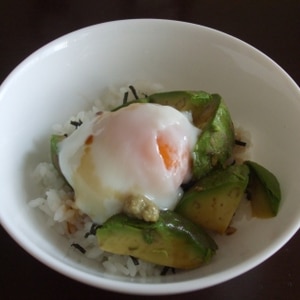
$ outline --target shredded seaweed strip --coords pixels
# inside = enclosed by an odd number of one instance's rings
[[[136,257],[132,256],[129,257],[132,259],[133,263],[135,266],[139,265],[139,261]]]
[[[239,146],[246,147],[247,143],[243,141],[239,140],[235,140],[235,144]]]
[[[123,98],[123,105],[127,104],[129,92],[125,92]]]
[[[82,247],[82,246],[77,243],[73,243],[70,245],[79,251],[83,254],[87,251]]]
[[[245,192],[246,196],[246,199],[250,201],[251,201],[252,197],[252,194],[250,190],[248,189],[247,188]]]
[[[163,268],[160,274],[162,276],[168,275],[167,274],[170,269],[172,273],[173,274],[177,273],[176,272],[175,268],[167,266],[163,267]]]
[[[91,226],[90,231],[85,234],[84,237],[86,238],[91,235],[96,235],[96,233],[97,229],[101,227],[103,225],[96,224],[98,223],[93,223]]]
[[[139,98],[137,94],[136,89],[131,85],[130,84],[129,88],[131,91],[136,100],[140,99]]]
[[[192,187],[195,183],[195,181],[191,180],[187,183],[184,183],[180,186],[183,191],[184,192],[185,192]]]
[[[70,121],[70,124],[74,126],[75,126],[76,130],[79,126],[81,126],[83,122],[79,119],[78,121]]]

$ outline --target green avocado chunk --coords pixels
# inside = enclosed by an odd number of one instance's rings
[[[248,183],[249,168],[245,165],[233,165],[225,169],[220,169],[212,171],[205,177],[196,182],[191,188],[186,191],[177,206],[175,211],[193,222],[205,228],[221,234],[225,233],[240,202],[243,196]]]
[[[217,94],[210,94],[206,92],[202,91],[172,91],[170,92],[165,92],[153,94],[148,97],[149,103],[156,103],[156,104],[172,106],[174,108],[182,112],[190,112],[192,116],[193,124],[200,129],[203,130],[210,125],[216,114],[221,101],[221,97]]]
[[[197,142],[193,152],[194,159],[193,160],[193,172],[194,178],[199,179],[208,174],[212,169],[220,167],[225,168],[227,165],[229,159],[232,155],[234,144],[234,128],[229,111],[223,100],[222,100],[214,117],[208,128],[202,132]]]
[[[260,218],[268,218],[276,216],[278,213],[279,207],[281,200],[281,191],[279,183],[275,175],[268,170],[264,167],[255,162],[251,161],[245,161],[245,164],[249,167],[250,171],[250,178],[248,188],[250,195],[253,216]]]
[[[122,255],[129,255],[150,262],[160,265],[183,269],[189,269],[196,268],[206,262],[210,261],[217,249],[217,246],[213,239],[198,226],[174,212],[168,210],[160,212],[160,216],[157,222],[148,222],[135,218],[130,217],[125,214],[118,214],[113,216],[109,219],[97,230],[96,234],[100,248],[105,251]]]

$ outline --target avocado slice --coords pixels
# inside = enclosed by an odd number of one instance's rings
[[[160,265],[183,269],[189,269],[196,268],[206,262],[210,261],[217,249],[217,246],[213,239],[199,227],[171,210],[160,211],[160,216],[157,222],[148,222],[138,219],[130,217],[122,213],[113,216],[109,219],[97,230],[96,234],[100,248],[109,252],[122,255],[129,255],[138,258]]]
[[[153,94],[148,97],[149,103],[154,103],[162,105],[166,105],[171,106],[176,109],[182,112],[190,112],[192,115],[193,124],[200,129],[203,130],[210,124],[215,116],[221,100],[221,97],[217,94],[210,94],[204,91],[172,91],[170,92],[165,92]]]
[[[221,234],[225,233],[240,202],[243,196],[248,183],[249,168],[245,165],[232,165],[225,169],[220,169],[212,171],[205,177],[196,182],[193,186],[186,191],[176,207],[175,211],[195,223],[205,228]]]
[[[250,171],[250,178],[248,186],[248,190],[250,194],[250,196],[252,211],[253,216],[260,218],[268,218],[276,216],[278,212],[281,200],[281,191],[279,183],[275,175],[268,170],[264,167],[257,163],[252,161],[245,161],[245,164],[249,167]]]
[[[203,131],[198,140],[193,151],[193,172],[194,178],[199,179],[208,174],[212,169],[220,167],[225,168],[227,165],[229,159],[232,155],[234,144],[234,128],[229,111],[226,105],[222,99],[219,106],[215,116],[210,125],[207,129]]]

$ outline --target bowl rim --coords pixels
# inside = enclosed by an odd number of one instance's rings
[[[70,266],[66,265],[61,266],[61,262],[40,250],[38,246],[28,242],[28,238],[20,236],[9,224],[0,209],[0,222],[2,226],[6,231],[15,241],[20,246],[36,259],[45,265],[68,277],[91,286],[107,290],[129,294],[142,295],[169,295],[194,291],[216,285],[232,279],[256,267],[270,257],[287,243],[293,237],[300,227],[300,220],[290,225],[280,243],[274,245],[269,249],[247,260],[243,263],[214,275],[210,275],[203,278],[190,279],[181,282],[155,283],[141,283],[126,281],[115,281],[108,278],[101,277],[101,282],[98,277],[90,274],[82,274],[81,270],[74,269]],[[19,72],[28,67],[35,59],[37,55],[43,54],[51,48],[65,40],[71,39],[74,35],[83,34],[100,29],[104,26],[125,25],[129,23],[133,23],[146,22],[150,24],[158,23],[163,24],[176,24],[196,29],[204,30],[211,33],[220,35],[235,42],[240,44],[254,52],[273,65],[286,77],[291,85],[300,96],[300,90],[298,85],[288,73],[272,59],[262,52],[251,45],[231,35],[216,29],[198,24],[182,21],[162,19],[144,18],[138,19],[128,19],[118,20],[95,24],[72,31],[53,40],[36,50],[16,66],[0,85],[0,104],[5,95],[5,91],[9,88],[10,83]]]

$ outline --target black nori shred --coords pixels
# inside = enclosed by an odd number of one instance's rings
[[[98,223],[93,223],[91,226],[90,231],[86,233],[84,237],[86,238],[90,235],[96,235],[96,233],[97,229],[101,227],[103,225],[96,224]]]
[[[246,199],[250,201],[252,200],[252,194],[250,190],[248,189],[247,188],[245,192],[246,196]]]
[[[195,180],[190,180],[189,182],[181,184],[181,186],[180,186],[183,191],[184,192],[185,192],[191,188],[192,187],[193,187],[196,182]]]
[[[70,124],[74,126],[75,126],[76,130],[79,126],[81,126],[83,122],[79,119],[78,121],[70,121]]]
[[[86,253],[86,251],[82,246],[77,243],[72,243],[71,246],[73,247],[82,253],[82,254]]]
[[[160,274],[162,276],[168,275],[167,274],[170,269],[171,270],[173,275],[174,273],[175,275],[176,271],[175,268],[167,266],[163,267],[163,268]]]
[[[243,141],[239,140],[235,140],[235,144],[239,146],[246,147],[247,143]]]
[[[139,261],[136,257],[132,256],[129,257],[132,259],[134,265],[137,265],[135,266],[139,265]]]
[[[129,88],[131,91],[136,100],[140,99],[139,98],[137,94],[136,89],[131,85],[130,84]]]
[[[123,105],[127,104],[129,92],[125,92],[123,98]]]

